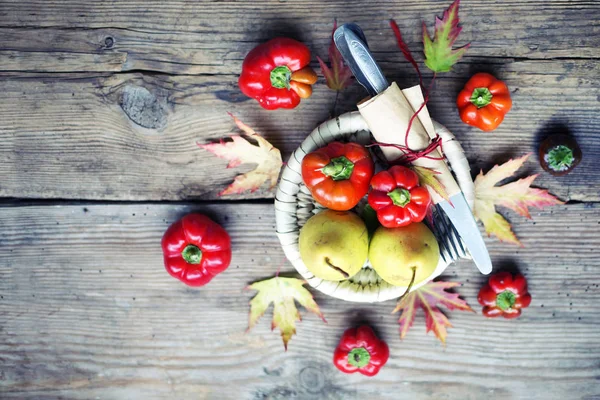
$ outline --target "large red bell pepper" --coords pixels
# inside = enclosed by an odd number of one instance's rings
[[[333,361],[335,366],[344,373],[353,373],[358,372],[367,376],[375,376],[386,363],[389,357],[389,349],[386,343],[378,338],[369,326],[361,326],[358,328],[352,328],[345,331],[334,353]]]
[[[188,214],[168,228],[162,239],[162,246],[165,266],[170,275],[190,286],[202,286],[209,282],[214,276],[224,271],[229,266],[231,259],[231,249],[230,238],[225,229],[204,215],[198,214]]]
[[[360,199],[366,195],[374,169],[373,161],[368,150],[356,143],[349,143],[334,142],[305,156],[302,162],[302,177],[305,184],[317,202],[327,208],[338,211],[346,211],[356,206]]]
[[[312,93],[311,85],[317,82],[317,75],[308,65],[310,61],[310,51],[307,46],[293,39],[280,37],[271,40],[258,46],[248,53],[243,63],[241,75],[238,82],[241,90],[244,94],[257,100],[263,108],[271,110],[279,108],[294,108],[299,104],[301,98],[308,98]]]
[[[372,178],[370,182],[372,189],[368,196],[368,204],[376,211],[378,219],[383,226],[387,228],[395,228],[408,225],[413,222],[421,222],[427,214],[431,201],[430,194],[426,188],[419,186],[419,180],[417,174],[410,169],[402,166],[393,166],[389,169],[378,173]]]

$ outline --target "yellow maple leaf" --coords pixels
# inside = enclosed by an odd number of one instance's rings
[[[444,185],[440,181],[436,175],[438,175],[441,173],[431,168],[416,166],[411,166],[411,167],[418,177],[421,186],[428,186],[432,188],[438,195],[450,203],[449,197]]]
[[[256,191],[265,181],[269,181],[269,189],[274,188],[277,182],[281,168],[283,164],[280,151],[252,129],[231,114],[229,114],[234,120],[237,126],[249,137],[256,141],[258,146],[251,143],[239,135],[230,136],[233,141],[207,144],[197,144],[202,148],[211,152],[219,157],[230,161],[227,168],[232,168],[241,164],[250,163],[258,164],[255,169],[247,173],[236,176],[233,183],[229,185],[226,189],[219,193],[219,195],[238,194],[248,190],[252,192]]]
[[[303,285],[307,283],[302,280],[294,278],[277,277],[253,283],[247,288],[259,291],[256,295],[250,302],[250,309],[248,331],[255,325],[258,320],[265,312],[271,303],[274,305],[271,329],[279,327],[285,348],[287,351],[287,345],[292,336],[296,333],[296,329],[295,325],[296,321],[301,321],[301,317],[296,307],[295,302],[296,301],[310,311],[316,314],[326,322],[317,304],[314,300],[312,295]]]
[[[564,203],[543,189],[531,188],[530,186],[538,175],[532,175],[501,186],[496,186],[499,182],[512,176],[525,162],[531,154],[530,153],[521,157],[493,167],[485,176],[482,170],[475,180],[475,194],[474,213],[476,218],[482,221],[488,235],[496,235],[499,240],[523,246],[512,230],[508,221],[495,211],[495,205],[503,206],[511,209],[523,216],[531,218],[528,207],[534,207],[540,209],[546,206],[564,204]]]

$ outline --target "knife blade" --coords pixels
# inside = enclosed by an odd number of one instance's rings
[[[492,270],[492,265],[490,257],[476,222],[465,198],[462,192],[449,197],[452,204],[445,200],[438,204],[446,214],[452,223],[469,252],[474,262],[481,273],[485,275],[489,274]]]
[[[389,84],[373,57],[368,47],[363,32],[357,24],[343,24],[334,31],[334,41],[344,60],[360,84],[372,95],[377,95],[388,88]],[[454,226],[472,257],[475,264],[482,274],[489,274],[492,270],[492,265],[490,257],[471,210],[462,192],[460,192],[450,197],[452,205],[445,200],[441,201],[439,204]]]

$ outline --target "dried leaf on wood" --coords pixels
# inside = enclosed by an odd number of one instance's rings
[[[221,141],[220,143],[202,144],[198,144],[198,146],[213,153],[219,157],[230,161],[226,168],[233,168],[242,164],[249,163],[257,164],[257,167],[251,171],[237,176],[232,184],[229,185],[226,189],[219,193],[220,196],[231,194],[238,194],[247,191],[253,192],[260,188],[264,182],[269,182],[269,189],[274,188],[277,182],[281,168],[283,164],[280,152],[277,148],[273,147],[270,143],[251,128],[232,115],[230,114],[237,126],[249,137],[256,141],[258,145],[253,144],[243,137],[238,135],[231,136],[231,141]]]
[[[455,0],[444,13],[441,20],[436,15],[435,22],[434,35],[433,40],[429,35],[425,23],[423,23],[423,39],[425,59],[425,63],[428,68],[434,72],[446,72],[450,71],[452,66],[462,57],[470,45],[470,43],[453,50],[453,46],[463,28],[459,26],[459,19],[458,15],[460,0]]]
[[[499,240],[523,246],[513,232],[510,225],[506,219],[496,212],[495,205],[503,206],[511,209],[523,216],[531,218],[528,207],[534,207],[540,209],[547,206],[565,204],[544,189],[532,188],[530,186],[538,175],[532,175],[498,187],[498,183],[513,176],[518,169],[523,165],[531,154],[526,154],[524,156],[493,167],[485,176],[482,170],[475,180],[475,194],[474,213],[476,218],[482,221],[488,235],[496,235]]]
[[[439,310],[438,305],[443,305],[450,310],[454,310],[473,311],[469,305],[463,300],[459,298],[459,294],[446,291],[461,284],[454,282],[436,281],[438,282],[430,282],[423,286],[405,295],[398,303],[393,312],[403,311],[399,318],[400,332],[400,338],[403,339],[413,324],[418,307],[422,308],[425,313],[426,321],[426,332],[433,331],[436,337],[444,344],[447,336],[447,328],[452,327],[451,323],[445,315]]]
[[[295,302],[296,301],[310,311],[316,314],[326,322],[317,304],[314,300],[312,295],[303,285],[307,283],[301,279],[280,277],[276,277],[253,283],[247,288],[259,291],[256,295],[250,302],[250,309],[248,330],[250,330],[264,313],[271,303],[273,303],[273,316],[271,329],[279,328],[281,333],[285,349],[287,350],[287,345],[292,336],[296,333],[296,329],[295,325],[296,321],[301,321],[301,317],[296,307]]]
[[[326,63],[321,58],[317,56],[317,59],[320,65],[322,72],[326,79],[326,83],[329,88],[333,90],[340,91],[344,89],[352,83],[353,74],[349,68],[344,63],[342,56],[336,46],[333,39],[333,34],[337,27],[337,23],[335,20],[331,38],[331,42],[328,50],[329,60],[331,67],[328,67]]]

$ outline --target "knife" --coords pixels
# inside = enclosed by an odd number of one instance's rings
[[[366,39],[359,26],[355,24],[344,24],[337,28],[333,35],[334,41],[344,60],[360,84],[372,95],[376,95],[386,90],[390,85],[374,59],[366,43]],[[471,210],[462,192],[450,196],[451,203],[443,199],[438,203],[452,223],[463,241],[479,271],[483,274],[489,274],[492,270],[492,265],[490,257]]]

